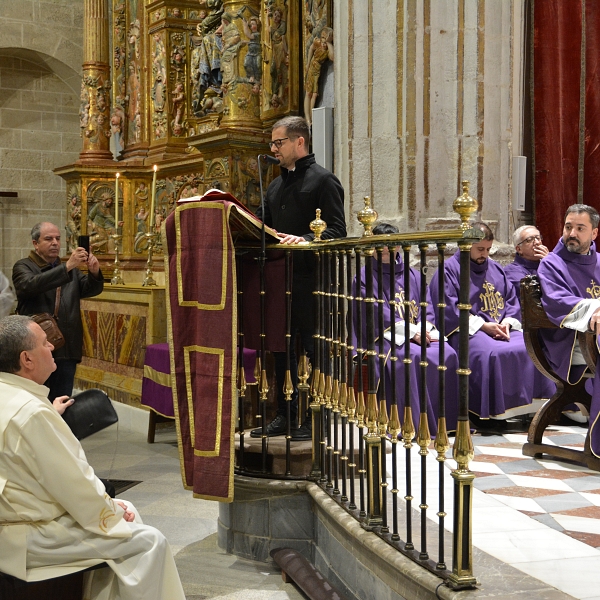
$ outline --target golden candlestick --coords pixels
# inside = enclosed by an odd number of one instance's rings
[[[478,205],[477,200],[473,198],[469,195],[469,181],[465,180],[462,182],[463,194],[455,199],[453,203],[453,210],[459,214],[461,219],[461,228],[466,231],[469,227],[469,220],[472,214],[477,211]]]
[[[113,272],[113,276],[111,280],[111,285],[124,285],[124,281],[121,274],[120,264],[119,257],[119,245],[122,235],[115,233],[110,236],[114,242],[115,252],[115,256]]]
[[[378,213],[372,208],[371,203],[371,198],[368,196],[364,196],[364,208],[357,213],[357,218],[363,226],[364,230],[363,237],[368,237],[373,235],[372,227],[374,223],[378,217]]]
[[[309,226],[311,230],[315,235],[314,240],[312,241],[318,242],[322,241],[321,237],[322,233],[327,229],[327,223],[321,219],[321,209],[316,209],[316,216],[315,220],[311,221]]]
[[[156,286],[157,284],[153,277],[153,272],[152,268],[153,264],[153,250],[155,243],[156,233],[152,232],[147,232],[144,234],[148,242],[148,256],[146,268],[146,275],[142,283],[143,286]]]

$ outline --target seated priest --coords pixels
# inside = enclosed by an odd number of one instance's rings
[[[134,508],[128,503],[111,499],[86,459],[83,449],[53,405],[48,402],[48,388],[42,385],[56,368],[50,344],[43,330],[30,317],[13,315],[0,319],[0,571],[23,580],[37,581],[73,573],[104,562],[109,566],[85,573],[86,600],[186,600],[169,544],[162,533],[153,527],[142,524]]]
[[[513,241],[516,252],[515,257],[513,262],[505,266],[504,270],[507,278],[514,286],[516,290],[517,297],[520,298],[520,284],[521,280],[529,275],[536,275],[541,259],[549,253],[548,248],[543,244],[541,235],[539,231],[535,226],[527,225],[517,228],[513,234]]]
[[[377,255],[366,260],[373,260],[373,291],[375,299],[382,299],[383,303],[376,302],[374,311],[375,327],[375,350],[379,349],[379,334],[384,335],[385,369],[384,383],[388,412],[392,403],[392,369],[395,369],[395,383],[398,411],[402,421],[405,402],[405,364],[403,360],[405,353],[405,317],[404,263],[399,253],[394,252],[395,289],[391,290],[390,273],[390,251],[385,247],[382,254],[383,288],[382,298],[379,294],[378,260]],[[421,346],[426,345],[427,365],[425,394],[430,434],[435,435],[437,431],[437,420],[440,413],[439,372],[439,333],[434,325],[433,306],[427,291],[427,307],[424,315],[420,306],[421,285],[419,271],[409,267],[410,273],[409,295],[410,301],[410,356],[412,361],[407,372],[410,379],[410,401],[415,429],[419,426],[421,387]],[[455,431],[458,413],[458,357],[453,348],[446,344],[445,351],[446,380],[445,385],[445,414],[447,431]],[[367,348],[366,302],[356,302],[353,314],[353,347],[365,353]],[[366,268],[362,267],[360,277],[360,290],[356,278],[353,287],[353,297],[366,298]],[[382,223],[373,228],[373,235],[398,234],[398,229],[393,225]],[[381,307],[384,312],[384,333],[378,330],[378,311]],[[390,360],[392,334],[395,334],[397,360]],[[426,321],[426,339],[421,339],[421,322],[424,317]],[[380,365],[378,357],[376,363],[376,380],[380,381]],[[357,318],[359,305],[362,311],[360,333]]]
[[[469,410],[482,419],[505,419],[515,416],[534,413],[555,392],[555,384],[539,372],[529,356],[524,343],[520,318],[520,308],[514,286],[509,282],[501,266],[488,257],[495,237],[490,229],[485,223],[476,223],[471,226],[484,232],[484,238],[473,243],[470,252],[470,283],[469,356],[471,373],[469,377]],[[445,262],[445,307],[446,331],[451,345],[457,352],[459,347],[459,320],[460,250]],[[438,298],[439,275],[436,271],[431,282],[431,297]]]
[[[559,376],[570,383],[576,383],[584,376],[586,365],[577,338],[577,331],[599,333],[600,311],[600,257],[597,252],[594,241],[598,233],[599,214],[592,206],[576,204],[568,207],[565,217],[563,235],[551,253],[543,259],[538,270],[542,291],[542,305],[551,321],[560,327],[554,330],[541,330],[539,334],[549,363]],[[592,449],[596,455],[600,455],[600,438],[594,429],[600,407],[600,371],[597,367],[594,379],[586,385],[592,394],[592,412],[590,416]],[[584,408],[582,412],[575,410],[565,411],[566,415],[577,421],[586,422],[588,418]]]

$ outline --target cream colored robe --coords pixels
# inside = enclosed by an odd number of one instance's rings
[[[86,600],[186,600],[169,546],[163,535],[156,528],[136,523],[127,523],[123,518],[124,511],[105,492],[104,487],[87,461],[83,449],[62,418],[47,400],[48,388],[16,375],[0,373],[0,571],[28,581],[46,579],[74,572],[106,561],[110,568],[93,571],[87,575]]]

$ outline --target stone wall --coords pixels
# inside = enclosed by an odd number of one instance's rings
[[[362,233],[355,214],[363,205],[363,196],[369,195],[381,218],[397,224],[403,232],[453,226],[458,222],[452,210],[452,201],[461,193],[461,180],[466,179],[471,183],[470,194],[480,202],[480,219],[490,223],[500,242],[508,242],[522,215],[512,212],[512,156],[522,154],[524,97],[523,87],[524,41],[524,1],[499,2],[495,0],[434,2],[372,0],[368,2],[349,0],[335,3],[334,30],[349,34],[336,36],[335,57],[335,169],[347,191],[350,234]]]
[[[65,221],[65,186],[63,180],[52,172],[54,168],[75,161],[81,149],[78,116],[83,27],[83,0],[28,1],[0,0],[0,148],[0,191],[17,191],[18,199],[0,197],[0,268],[9,277],[15,261],[28,253],[31,248],[29,233],[32,225],[41,220],[52,220],[62,229]]]

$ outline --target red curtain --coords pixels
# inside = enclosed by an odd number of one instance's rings
[[[589,0],[534,0],[533,108],[535,163],[535,208],[536,224],[546,238],[547,243],[551,249],[561,235],[565,210],[571,203],[582,202],[600,209],[600,4]],[[582,66],[585,70],[582,85]],[[579,179],[580,166],[584,171]]]

